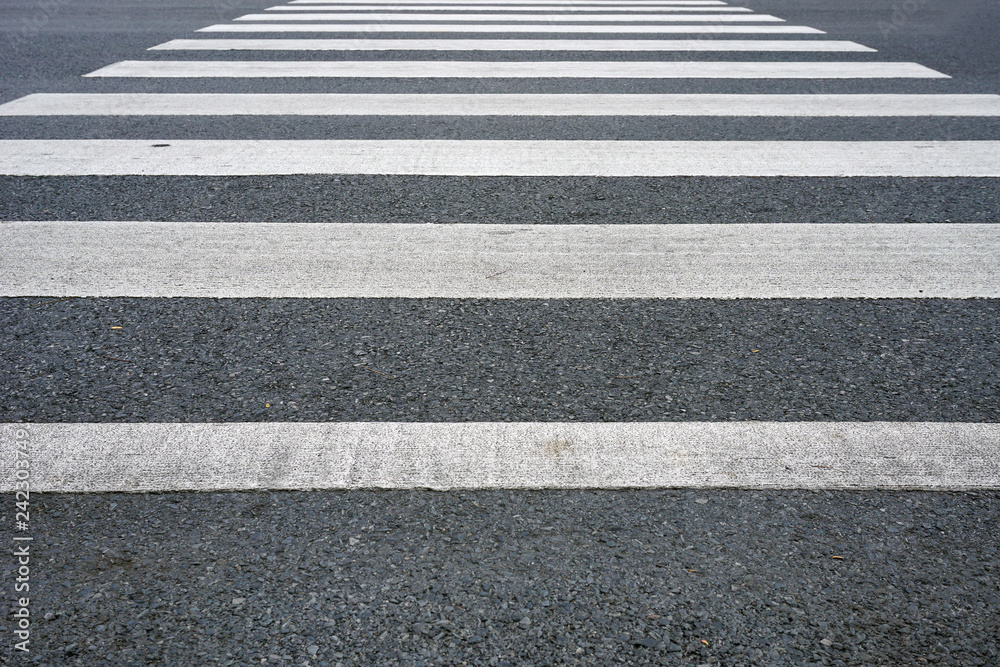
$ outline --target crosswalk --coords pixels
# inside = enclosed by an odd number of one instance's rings
[[[949,74],[918,63],[893,61],[867,46],[719,0],[343,0],[297,0],[199,29],[199,35],[151,45],[147,58],[114,62],[83,75],[93,92],[38,92],[0,105],[0,121],[54,118],[188,123],[194,136],[19,138],[0,139],[0,176],[26,178],[178,178],[373,177],[422,179],[429,197],[440,196],[441,179],[639,179],[668,189],[681,178],[800,179],[804,190],[816,179],[1000,179],[1000,140],[926,138],[856,139],[849,136],[756,140],[645,138],[546,136],[546,124],[535,138],[429,138],[420,134],[427,125],[543,119],[568,125],[583,117],[610,127],[626,118],[670,121],[820,119],[991,119],[1000,117],[1000,95],[948,93]],[[349,222],[347,214],[319,222],[257,222],[252,213],[233,220],[12,220],[0,224],[2,297],[30,305],[65,299],[124,299],[141,310],[187,299],[306,303],[340,300],[476,311],[539,304],[639,304],[653,317],[662,304],[690,304],[695,331],[701,316],[729,302],[827,308],[862,299],[887,306],[909,300],[918,308],[975,307],[1000,296],[1000,226],[962,221],[856,223],[705,223],[676,209],[639,222],[550,220],[548,224],[514,224],[475,217],[445,225],[429,220]],[[653,383],[627,399],[660,407],[655,419],[624,420],[609,413],[578,420],[570,409],[539,410],[527,421],[467,405],[465,418],[434,416],[398,382],[378,389],[380,419],[351,419],[355,381],[340,379],[337,393],[321,395],[320,420],[271,411],[271,402],[206,419],[168,411],[169,420],[76,405],[58,419],[39,419],[23,407],[36,450],[33,483],[38,491],[134,491],[289,488],[544,488],[701,486],[825,488],[994,488],[1000,486],[1000,430],[989,409],[995,384],[969,380],[962,367],[945,372],[950,382],[969,381],[975,406],[921,414],[922,396],[904,396],[889,420],[789,415],[786,419],[700,418],[693,401]],[[409,138],[213,138],[213,119],[247,120],[259,128],[278,118],[342,122],[361,117],[405,125]],[[564,355],[559,331],[518,345],[541,349],[538,359]],[[402,370],[368,361],[345,370],[395,382]],[[655,344],[690,346],[693,360],[658,373],[697,372],[700,341],[671,342]],[[557,406],[575,392],[592,393],[558,380],[545,404]],[[848,330],[874,326],[846,314],[836,324]],[[207,397],[229,382],[205,376]],[[886,346],[861,356],[874,369]],[[893,378],[874,388],[907,394]],[[325,349],[322,330],[302,335]],[[4,454],[15,440],[4,425]],[[944,349],[960,349],[963,333]],[[211,404],[190,413],[212,414]]]

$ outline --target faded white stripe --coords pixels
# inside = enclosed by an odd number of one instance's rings
[[[90,77],[140,77],[179,78],[207,77],[228,78],[292,77],[447,78],[713,78],[736,79],[744,78],[845,79],[870,78],[950,78],[944,74],[916,63],[900,62],[790,62],[634,61],[628,62],[600,61],[402,61],[196,61],[121,61],[84,75]]]
[[[789,141],[579,141],[427,140],[0,140],[0,175],[257,175],[282,174],[389,174],[499,176],[803,176],[1000,177],[1000,141],[851,142]]]
[[[528,7],[512,5],[424,5],[418,6],[358,4],[360,5],[302,6],[279,6],[267,8],[267,11],[313,12],[318,11],[485,11],[539,12],[546,11],[571,12],[655,12],[726,12],[745,13],[753,11],[746,8],[729,7],[679,6],[647,7],[613,7],[601,6],[597,7],[542,5]]]
[[[561,2],[557,0],[518,0],[503,5],[517,8],[534,9],[540,5],[553,5],[563,9],[591,6],[612,8],[619,7],[633,7],[650,8],[674,6],[706,7],[711,6],[723,6],[727,4],[719,0],[629,0],[625,1],[613,0],[573,0]],[[456,5],[496,5],[498,0],[367,0],[367,4],[372,4],[382,7],[386,5],[408,5],[415,9],[422,9],[426,5],[442,4],[451,6]],[[356,4],[359,0],[293,0],[290,5],[329,5]]]
[[[562,9],[572,9],[589,6],[603,7],[652,8],[670,6],[689,6],[693,7],[726,6],[725,2],[717,0],[578,0],[563,1],[557,0],[519,0],[502,4],[506,6],[531,10],[540,5],[554,5]],[[441,4],[448,5],[496,5],[498,0],[367,0],[367,4],[383,5],[406,5],[415,9],[421,9],[425,5]],[[359,0],[293,0],[290,5],[327,5],[356,4]]]
[[[652,40],[598,40],[576,39],[549,40],[499,39],[382,39],[177,39],[150,48],[149,50],[253,50],[270,51],[319,50],[323,51],[360,50],[382,51],[393,50],[459,51],[587,51],[604,52],[631,51],[676,52],[686,51],[699,52],[873,52],[877,50],[849,41],[823,40],[729,40],[723,39],[701,40],[668,39]]]
[[[418,7],[399,5],[386,5],[294,6],[283,5],[279,7],[267,7],[268,12],[345,12],[373,11],[380,12],[443,11],[507,12],[681,12],[705,12],[714,13],[719,12],[742,13],[753,11],[742,7],[568,7],[556,5],[540,5],[533,7],[519,7],[512,5],[422,5]]]
[[[615,24],[593,25],[575,25],[557,24],[545,25],[523,24],[389,24],[385,23],[325,24],[217,24],[200,29],[196,32],[227,32],[250,33],[266,32],[361,33],[448,33],[468,32],[483,33],[554,33],[626,34],[826,34],[822,31],[804,26],[770,25],[627,25]]]
[[[1000,226],[987,224],[737,224],[565,225],[326,223],[1,222],[0,251],[5,260],[0,271],[0,292],[4,296],[291,298],[949,298],[1000,297]]]
[[[1000,95],[850,94],[781,95],[729,94],[246,94],[176,94],[114,93],[66,94],[32,94],[0,106],[0,116],[95,115],[315,115],[598,116],[819,116],[827,117],[1000,116]]]
[[[500,176],[806,176],[1000,177],[1000,141],[853,142],[787,141],[575,141],[431,140],[5,140],[0,141],[0,173],[10,175],[255,175],[325,173]]]
[[[408,14],[390,13],[320,13],[284,14],[272,13],[270,14],[249,14],[234,19],[238,21],[374,21],[378,22],[417,21],[476,21],[480,22],[501,21],[519,21],[545,23],[552,22],[652,22],[656,23],[677,22],[699,22],[703,23],[722,22],[782,22],[783,19],[768,15],[752,14],[687,14],[683,15],[663,14],[631,14],[627,15],[611,14],[582,15],[562,14],[450,14],[430,13],[426,14],[412,13]]]
[[[32,490],[43,492],[132,492],[258,489],[457,488],[643,488],[686,487],[849,489],[1000,489],[1000,425],[985,423],[822,422],[484,423],[258,423],[7,424],[0,427],[0,453],[12,462],[17,435],[30,446]],[[7,494],[15,489],[15,466],[8,465],[1,488]]]

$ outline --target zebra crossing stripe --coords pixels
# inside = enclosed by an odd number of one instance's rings
[[[693,487],[843,489],[979,489],[1000,487],[1000,424],[916,422],[642,422],[638,423],[506,422],[434,423],[378,422],[247,422],[239,423],[130,423],[0,424],[0,453],[12,461],[17,432],[25,432],[32,446],[32,489],[42,492],[131,492],[283,489],[429,488],[442,490],[468,488],[640,488]],[[14,492],[14,467],[9,465],[0,485],[2,492]]]
[[[283,6],[269,7],[265,11],[288,12],[330,11],[487,11],[538,12],[546,11],[565,12],[593,12],[597,11],[614,12],[707,12],[751,13],[749,8],[692,6],[688,7],[590,7],[547,5],[539,5],[530,7],[509,5],[424,5],[418,6],[358,4],[360,5],[300,6]]]
[[[531,10],[538,6],[553,5],[565,10],[574,10],[579,7],[640,8],[658,8],[675,6],[696,8],[703,7],[723,7],[728,8],[727,3],[717,0],[561,0],[520,0],[500,3],[496,0],[365,0],[365,3],[379,6],[408,5],[415,9],[420,9],[427,5],[501,5],[520,9]],[[288,5],[331,5],[336,6],[357,4],[359,0],[293,0]]]
[[[728,4],[720,0],[556,0],[517,0],[513,2],[504,2],[503,5],[518,8],[524,6],[527,10],[539,5],[555,5],[568,10],[589,6],[602,7],[652,7],[686,6],[695,7],[724,6]],[[412,5],[419,9],[427,4],[464,5],[497,5],[499,0],[365,0],[366,4],[382,5]],[[359,0],[292,0],[289,5],[329,5],[356,4]]]
[[[793,176],[1000,177],[1000,141],[837,141],[737,141],[383,140],[1,140],[0,175],[211,175],[224,176],[284,174],[384,174],[484,176]]]
[[[48,222],[0,222],[0,249],[6,259],[0,271],[2,296],[289,298],[983,298],[1000,298],[1000,226],[988,224],[705,224],[569,225],[329,223]]]
[[[34,94],[0,105],[0,116],[109,115],[320,115],[537,116],[794,116],[799,117],[1000,116],[1000,95],[900,94],[461,94],[289,94],[153,93]]]
[[[489,39],[176,39],[150,48],[149,50],[250,50],[273,51],[315,50],[330,51],[355,50],[385,51],[390,50],[457,51],[518,51],[673,52],[874,52],[877,50],[849,41],[823,40],[728,40],[724,39],[706,40],[669,39],[665,40],[605,40],[565,39],[559,40]]]
[[[545,25],[508,23],[504,24],[469,24],[369,23],[313,24],[237,23],[210,25],[195,32],[279,33],[286,32],[341,33],[454,33],[464,32],[485,33],[548,33],[557,34],[570,33],[605,34],[826,34],[822,31],[811,27],[780,25],[731,25],[723,24],[701,25],[630,25],[616,24],[594,25],[553,24]]]
[[[168,61],[121,61],[92,72],[86,77],[230,78],[338,77],[343,78],[632,78],[815,79],[906,78],[951,78],[946,75],[916,63],[900,62],[837,62],[629,61],[624,62],[608,61],[406,61]]]
[[[0,175],[196,175],[349,174],[485,176],[789,176],[1000,177],[1000,141],[671,141],[459,140],[1,140],[0,145]]]
[[[551,22],[652,22],[656,23],[675,22],[699,22],[703,23],[720,22],[783,22],[784,20],[770,15],[752,14],[703,14],[692,15],[656,14],[597,14],[593,15],[553,14],[465,14],[413,13],[409,14],[389,13],[328,13],[284,14],[273,13],[269,14],[249,14],[233,19],[237,21],[370,21],[390,23],[400,21],[519,21],[544,23]]]

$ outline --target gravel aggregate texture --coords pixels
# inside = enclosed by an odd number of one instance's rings
[[[0,220],[142,220],[165,221],[384,222],[558,224],[651,224],[784,222],[863,223],[943,222],[1000,222],[1000,178],[904,178],[680,177],[661,178],[360,176],[327,176],[292,175],[261,177],[118,176],[114,177],[0,177]]]
[[[663,421],[771,420],[782,421],[1000,421],[1000,345],[996,337],[1000,305],[996,299],[944,300],[771,299],[767,300],[184,299],[98,298],[58,300],[40,298],[0,298],[0,327],[9,332],[0,386],[7,399],[0,410],[3,421]]]
[[[34,650],[24,664],[53,665],[557,665],[996,665],[1000,659],[1000,597],[996,525],[1000,522],[1000,493],[689,491],[460,492],[441,494],[424,491],[170,494],[39,495],[34,497],[37,565],[32,570],[33,613],[37,615]],[[3,560],[4,579],[10,579],[14,566]]]
[[[853,141],[956,141],[997,140],[1000,136],[1000,117],[953,117],[833,118],[790,117],[715,118],[695,117],[639,117],[591,118],[584,116],[559,117],[347,116],[275,116],[255,117],[252,121],[246,116],[206,116],[193,123],[191,117],[76,117],[3,117],[7,137],[21,139],[125,139],[142,140],[158,137],[173,140],[335,140],[340,139],[377,140],[594,140],[639,141],[770,141],[778,137],[783,141],[809,141],[821,138],[841,138]]]

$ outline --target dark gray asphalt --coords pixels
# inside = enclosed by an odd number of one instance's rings
[[[4,122],[8,135],[26,139],[148,139],[152,137],[175,139],[262,139],[367,139],[373,136],[388,140],[425,139],[481,140],[492,139],[536,140],[557,137],[564,140],[707,140],[768,141],[779,135],[782,140],[810,141],[819,137],[860,141],[977,140],[1000,138],[1000,118],[954,119],[902,118],[882,119],[696,118],[618,118],[611,124],[605,119],[583,118],[508,118],[386,117],[328,118],[282,116],[274,117],[255,117],[252,123],[242,119],[211,116],[198,119],[189,117],[156,119],[127,117],[8,118]],[[996,192],[996,179],[983,179],[991,181]],[[435,181],[424,178],[424,186]]]
[[[604,492],[340,492],[33,496],[32,653],[14,654],[8,614],[1,625],[0,663],[59,665],[461,665],[626,664],[647,665],[1000,665],[1000,493],[669,491]],[[0,373],[0,421],[398,420],[715,420],[740,419],[999,421],[1000,351],[997,301],[576,301],[87,299],[49,303],[33,299],[0,299],[0,326],[5,342]],[[1000,179],[597,178],[289,177],[267,178],[0,178],[0,219],[612,223],[647,222],[999,222]],[[35,92],[792,92],[1000,93],[1000,4],[989,0],[756,0],[740,4],[879,49],[879,54],[843,54],[843,59],[913,61],[950,74],[953,80],[807,81],[196,80],[84,79],[81,75],[123,59],[289,59],[289,54],[145,52],[148,47],[274,4],[235,0],[165,3],[0,0],[0,103]],[[277,117],[266,119],[0,119],[0,138],[340,138],[999,139],[998,121],[987,119],[331,119]],[[832,55],[696,54],[711,60],[833,60]],[[15,558],[0,558],[5,606],[12,604]],[[14,499],[6,496],[2,538],[9,545]],[[406,52],[350,59],[459,57]],[[525,54],[463,54],[469,59],[526,58]],[[681,59],[682,54],[630,54],[628,58]]]
[[[791,421],[1000,421],[1000,345],[1000,300],[548,300],[346,299],[84,299],[46,303],[44,299],[1,299],[0,324],[8,333],[5,371],[0,377],[0,420],[49,422],[352,421],[665,421],[742,420]]]
[[[267,177],[0,177],[0,218],[35,220],[130,220],[197,221],[511,223],[554,224],[746,223],[750,222],[893,223],[916,222],[989,223],[1000,222],[1000,192],[997,179],[969,178],[732,178],[698,177],[655,178],[439,177],[347,175],[296,175]]]
[[[45,496],[36,501],[38,580],[33,586],[38,641],[30,664],[65,665],[597,665],[997,665],[1000,661],[999,494],[704,491],[596,492],[412,492],[257,493]],[[6,559],[0,570],[9,582],[13,568]]]

